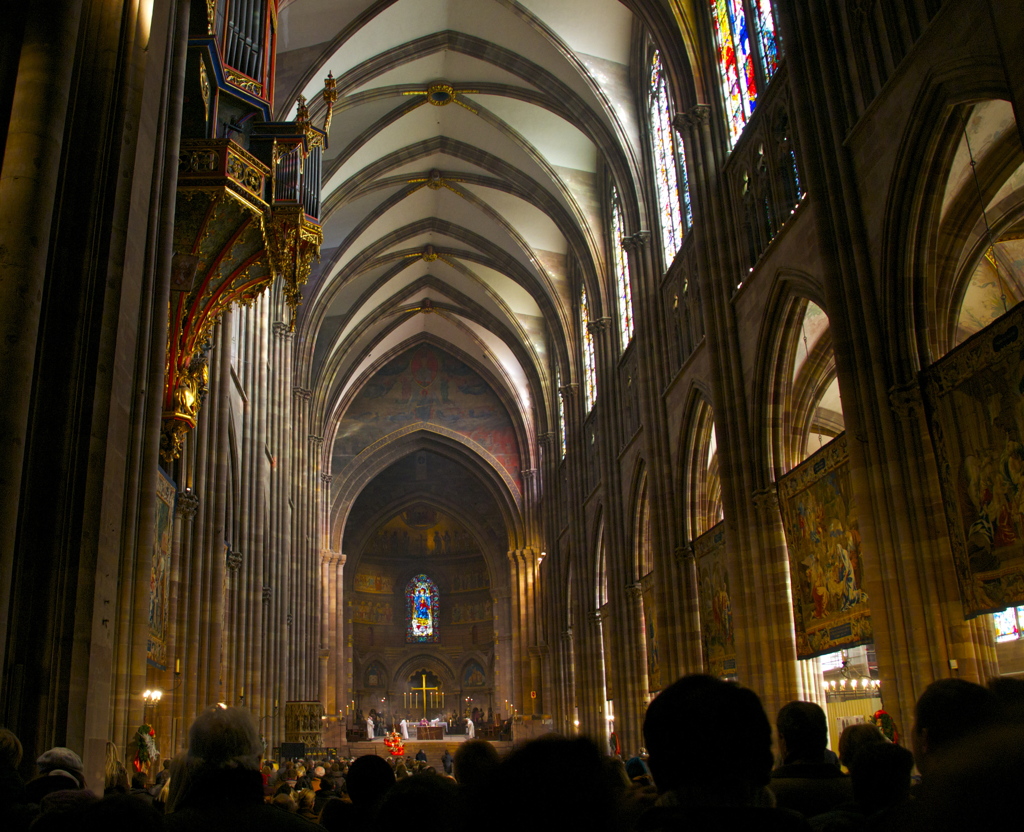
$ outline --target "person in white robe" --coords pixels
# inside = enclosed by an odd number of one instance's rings
[[[373,740],[375,734],[373,718],[367,716],[366,720],[367,740]]]
[[[475,727],[473,722],[471,718],[467,718],[466,723],[467,739],[471,739],[475,738]]]
[[[407,740],[409,739],[408,726],[408,722],[404,717],[400,722],[400,729],[401,735],[403,739]]]

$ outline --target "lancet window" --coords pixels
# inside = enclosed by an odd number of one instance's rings
[[[612,255],[616,279],[619,313],[620,336],[623,349],[628,345],[633,335],[633,312],[628,258],[624,249],[624,224],[617,191],[613,187],[612,196]]]
[[[655,179],[657,188],[662,247],[666,265],[670,264],[681,247],[683,236],[692,223],[692,209],[690,197],[684,146],[681,140],[672,129],[672,119],[666,78],[659,53],[654,51],[651,63],[649,95],[649,116]]]
[[[588,326],[590,315],[587,295],[585,287],[581,287],[580,303],[581,325],[583,352],[584,374],[584,392],[585,412],[589,414],[596,402],[596,363],[594,337]]]

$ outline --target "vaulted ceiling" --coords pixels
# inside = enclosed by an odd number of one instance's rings
[[[617,0],[292,0],[278,15],[277,118],[293,118],[297,96],[305,95],[315,124],[322,124],[327,111],[320,92],[329,70],[337,80],[338,96],[323,166],[323,255],[304,292],[295,345],[327,439],[335,441],[351,404],[374,375],[420,341],[427,341],[469,365],[505,404],[518,437],[521,470],[537,467],[537,434],[554,429],[554,366],[561,366],[563,384],[572,379],[570,352],[580,333],[574,310],[580,279],[596,289],[604,279],[604,195],[609,178],[628,194],[636,178],[637,114],[628,67],[636,30],[631,12]],[[591,291],[592,317],[599,317],[607,299]]]

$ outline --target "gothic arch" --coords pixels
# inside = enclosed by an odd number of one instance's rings
[[[975,60],[946,63],[935,67],[923,83],[917,99],[908,114],[907,127],[891,176],[889,207],[884,221],[881,283],[886,289],[887,332],[892,333],[894,380],[907,379],[945,353],[940,327],[950,311],[941,307],[936,296],[940,268],[930,253],[937,251],[944,189],[962,131],[961,108],[979,100],[1011,98],[1002,67],[995,59],[987,63]]]
[[[404,661],[396,668],[392,677],[391,690],[396,691],[403,689],[412,674],[421,669],[425,669],[430,672],[440,680],[445,693],[453,692],[458,690],[458,680],[447,661],[442,656],[422,650]]]
[[[683,424],[684,428],[682,449],[681,482],[680,494],[684,495],[685,504],[680,507],[684,526],[683,533],[684,539],[692,540],[709,530],[722,518],[722,504],[721,483],[717,466],[717,443],[714,431],[714,413],[710,402],[702,395],[694,393],[691,398]]]

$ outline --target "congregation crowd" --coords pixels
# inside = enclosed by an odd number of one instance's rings
[[[395,827],[440,832],[559,830],[598,832],[662,832],[734,829],[833,832],[1015,828],[1024,815],[1019,780],[1024,770],[1024,681],[1004,677],[982,686],[954,678],[934,682],[918,698],[909,744],[900,736],[894,743],[869,721],[848,726],[838,739],[838,759],[829,749],[825,712],[814,702],[792,701],[776,714],[774,752],[772,726],[757,694],[737,684],[705,675],[688,675],[661,692],[648,707],[643,728],[646,752],[626,760],[604,756],[590,740],[552,735],[516,747],[503,759],[487,739],[468,740],[431,764],[422,748],[413,760],[366,755],[355,759],[267,761],[253,715],[243,709],[217,706],[199,715],[190,728],[188,750],[163,766],[151,781],[141,772],[129,780],[125,767],[112,755],[103,785],[86,782],[81,757],[72,749],[55,747],[36,759],[37,774],[25,781],[19,772],[23,748],[13,732],[0,728],[0,818],[8,832],[139,829],[149,832],[262,832],[367,832]]]

